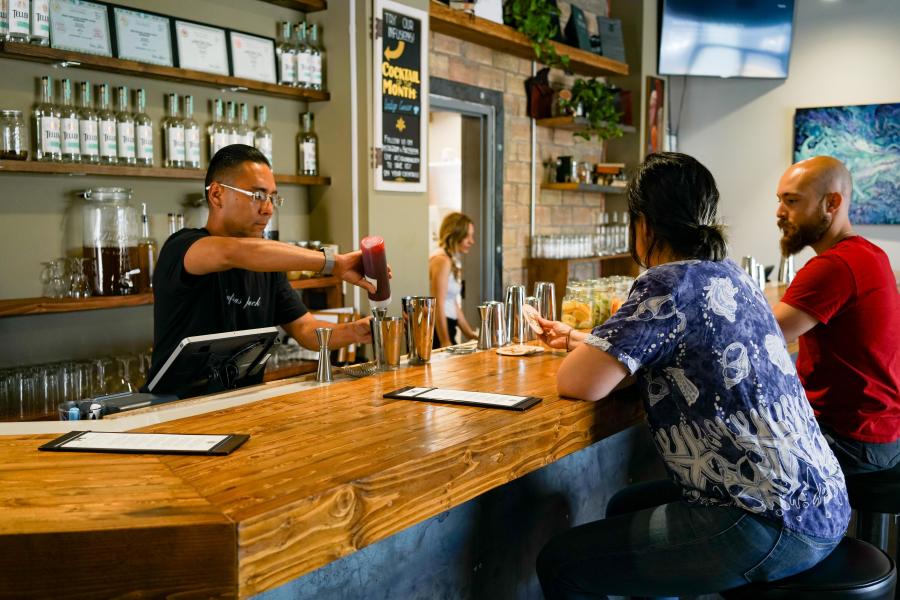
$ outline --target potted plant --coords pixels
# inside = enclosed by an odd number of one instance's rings
[[[504,4],[504,23],[514,28],[531,40],[537,60],[548,66],[567,67],[569,62],[568,56],[558,54],[555,47],[551,42],[559,35],[559,19],[560,11],[554,0],[506,0]]]
[[[588,80],[577,78],[572,88],[570,99],[561,94],[559,103],[561,107],[574,115],[583,114],[588,121],[588,127],[583,131],[579,131],[573,134],[588,141],[594,135],[599,141],[620,137],[623,133],[619,125],[622,114],[617,109],[617,100],[615,92],[603,82],[593,78]]]

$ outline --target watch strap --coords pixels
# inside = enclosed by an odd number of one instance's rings
[[[330,246],[325,246],[320,249],[326,259],[323,267],[319,273],[324,276],[329,276],[333,274],[333,272],[335,261],[335,255],[334,248]]]

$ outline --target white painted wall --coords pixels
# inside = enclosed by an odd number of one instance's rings
[[[792,161],[793,113],[799,107],[900,102],[900,0],[797,0],[793,46],[788,79],[782,80],[688,78],[680,121],[677,115],[684,78],[670,77],[671,126],[679,125],[679,151],[694,155],[712,171],[721,192],[720,217],[727,224],[732,258],[750,254],[768,264],[775,264],[779,257],[775,190],[779,177]],[[900,270],[900,226],[858,226],[855,230],[887,251],[894,270]],[[798,267],[813,255],[809,248],[798,256]]]

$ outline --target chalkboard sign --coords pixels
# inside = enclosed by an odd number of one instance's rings
[[[427,122],[427,54],[428,32],[427,13],[387,0],[382,0],[376,6],[375,55],[376,59],[376,189],[407,191],[425,191],[426,158],[424,144]]]

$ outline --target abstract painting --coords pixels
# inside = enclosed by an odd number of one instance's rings
[[[850,219],[853,224],[900,224],[900,103],[796,109],[794,121],[794,162],[819,155],[829,155],[843,161],[853,176],[853,196],[850,206]]]

